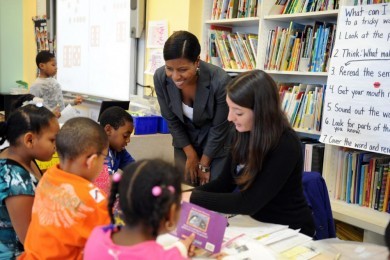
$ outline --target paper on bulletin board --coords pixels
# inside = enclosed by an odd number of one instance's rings
[[[163,48],[165,42],[168,38],[168,25],[167,20],[162,20],[160,21],[149,21],[147,43],[147,48]]]
[[[325,98],[322,127],[321,142],[384,154],[390,154],[390,25],[390,4],[377,4],[376,5],[344,6],[340,8],[338,18],[336,39],[329,68],[329,72]]]
[[[163,51],[160,49],[156,49],[158,50],[151,50],[147,66],[147,70],[146,68],[145,73],[146,74],[154,75],[155,71],[160,67],[166,64],[165,63],[163,56]]]

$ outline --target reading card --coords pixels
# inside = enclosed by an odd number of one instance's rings
[[[181,211],[180,218],[176,230],[171,233],[180,238],[191,235],[193,232],[195,235],[195,239],[193,243],[196,247],[199,247],[211,252],[214,253],[220,252],[223,239],[225,231],[227,224],[227,219],[222,215],[218,213],[214,212],[193,204],[187,202],[183,202],[181,207]]]

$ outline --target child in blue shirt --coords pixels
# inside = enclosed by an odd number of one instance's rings
[[[105,166],[102,172],[95,181],[95,185],[102,189],[108,195],[109,193],[111,180],[110,176],[117,171],[121,171],[127,165],[135,161],[126,149],[127,144],[130,142],[130,136],[134,129],[133,118],[129,113],[120,107],[115,106],[107,109],[102,113],[99,119],[101,125],[104,129],[108,137],[109,143],[109,151],[105,161]]]

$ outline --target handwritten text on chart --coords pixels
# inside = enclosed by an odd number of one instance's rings
[[[320,140],[326,143],[381,153],[390,154],[390,4],[378,4],[374,5],[354,6],[342,6],[338,20],[336,37],[329,69],[329,74],[323,111],[323,126]]]

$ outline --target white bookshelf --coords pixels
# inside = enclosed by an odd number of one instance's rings
[[[205,21],[205,24],[213,24],[217,25],[226,26],[233,27],[231,26],[237,27],[241,27],[256,26],[256,28],[259,24],[259,17],[250,17],[246,18],[237,18],[233,19],[213,20],[209,20]]]
[[[343,222],[362,228],[362,229],[377,233],[384,236],[384,230],[390,220],[390,214],[383,212],[376,211],[370,208],[365,207],[354,204],[349,204],[343,201],[331,199],[331,205],[333,213],[334,218]]]
[[[216,20],[210,20],[211,16],[211,7],[214,0],[204,0],[204,8],[203,19],[204,23],[203,30],[203,41],[205,42],[207,38],[207,31],[212,24],[232,27],[233,32],[239,31],[258,34],[257,69],[264,69],[264,64],[268,33],[272,29],[278,26],[288,27],[291,20],[303,24],[312,24],[314,20],[330,22],[337,22],[338,10],[333,10],[317,12],[282,15],[268,15],[276,0],[259,0],[258,13],[258,17],[241,19]],[[365,238],[367,233],[372,233],[380,236],[379,241],[382,237],[387,224],[390,220],[390,214],[377,211],[373,209],[345,203],[345,202],[331,199],[331,203],[334,218],[343,222],[356,226],[365,230]],[[282,71],[266,70],[277,82],[296,82],[310,84],[326,84],[327,80],[327,72],[312,72]],[[328,186],[333,182],[335,177],[331,171],[334,162],[331,156],[326,156],[327,152],[331,155],[332,146],[327,144],[325,149],[325,153],[323,174]],[[300,129],[294,129],[302,134],[316,137],[320,136],[320,132]],[[345,5],[349,0],[340,0],[340,6]],[[230,72],[239,73],[246,70],[228,70]],[[203,45],[202,49],[205,49]]]

